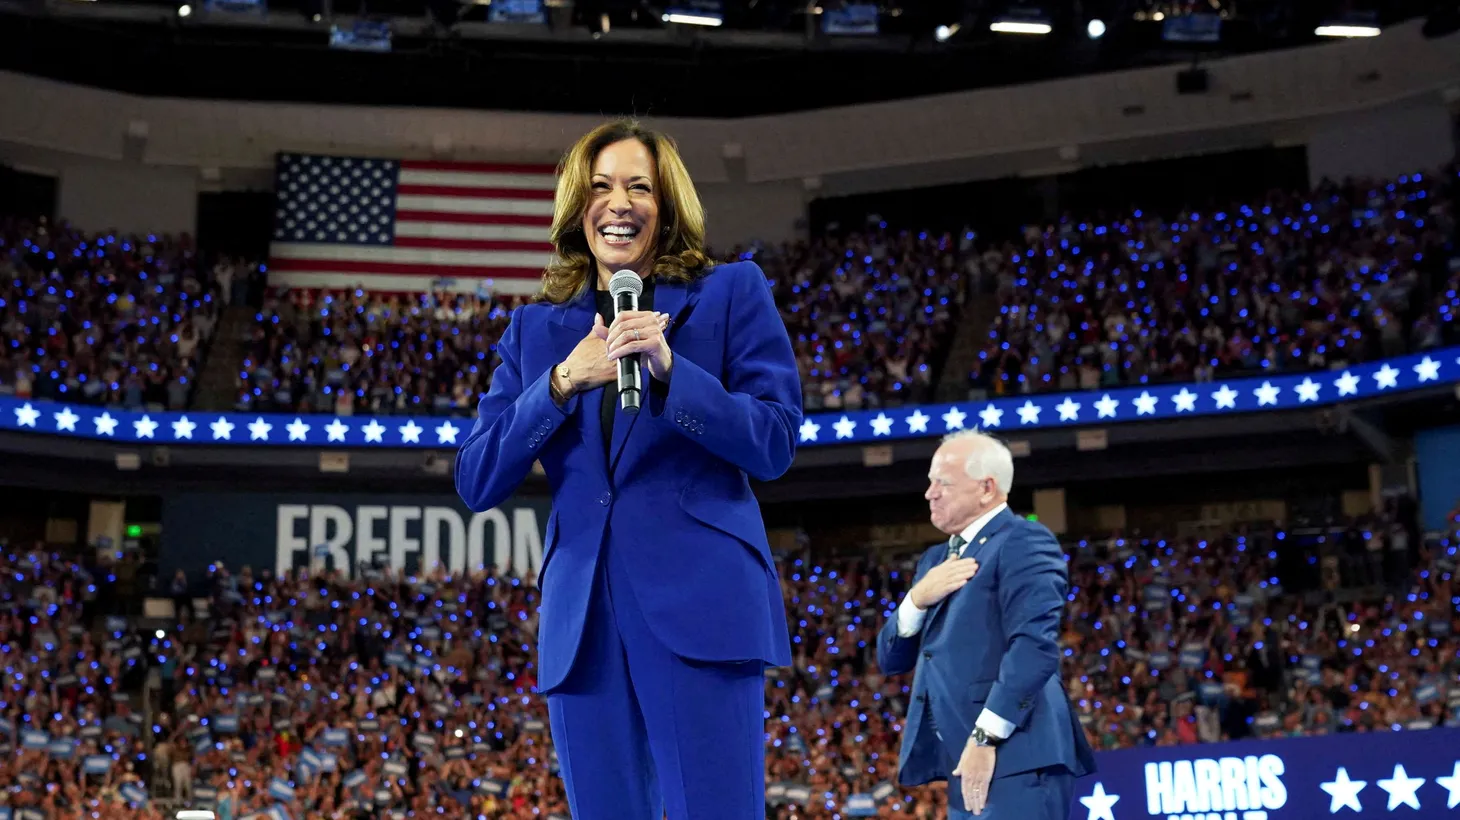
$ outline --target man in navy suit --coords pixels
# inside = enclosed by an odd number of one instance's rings
[[[1075,779],[1095,771],[1093,755],[1061,685],[1058,637],[1068,584],[1066,565],[1059,544],[1047,528],[1012,514],[1006,504],[1013,477],[1012,456],[1003,443],[972,429],[949,435],[934,456],[926,494],[932,523],[952,538],[927,550],[920,559],[910,591],[878,636],[878,664],[886,675],[915,672],[899,763],[899,782],[907,786],[948,779],[950,820],[976,815],[1025,820],[1067,820]]]

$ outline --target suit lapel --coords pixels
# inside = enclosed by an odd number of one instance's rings
[[[993,540],[995,536],[1007,527],[1015,518],[1007,507],[991,519],[975,536],[963,552],[963,557],[977,559],[984,550],[989,542]]]
[[[586,291],[557,307],[549,325],[555,362],[563,361],[592,328],[596,311],[591,291]],[[602,439],[603,435],[600,405],[604,388],[600,387],[580,394],[576,403],[575,414],[585,445],[595,452],[603,452]]]
[[[554,306],[554,313],[552,323],[556,343],[560,346],[570,339],[571,341],[563,352],[564,357],[588,332],[592,327],[596,311],[591,290],[585,290],[564,303]]]
[[[689,284],[660,280],[655,282],[653,310],[670,316],[670,322],[666,335],[672,345],[675,333],[683,315],[694,303]],[[650,378],[646,365],[640,364],[640,379],[644,389],[639,413],[628,415],[623,413],[621,407],[616,406],[612,445],[609,451],[609,474],[613,475],[629,436],[638,419],[647,409]]]
[[[995,542],[1000,534],[1015,518],[1007,507],[997,514],[986,524],[979,531],[964,549],[961,557],[977,559],[986,552],[989,544]],[[929,625],[940,614],[954,595],[950,594],[931,608],[925,621]]]

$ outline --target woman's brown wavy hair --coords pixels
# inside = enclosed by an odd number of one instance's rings
[[[674,140],[631,119],[620,119],[603,124],[581,137],[559,163],[550,238],[556,252],[543,274],[540,298],[551,303],[564,303],[588,288],[597,271],[581,224],[591,195],[592,165],[603,148],[626,139],[636,139],[647,148],[655,162],[660,227],[653,275],[688,282],[704,274],[712,264],[705,252],[705,224],[703,207]]]

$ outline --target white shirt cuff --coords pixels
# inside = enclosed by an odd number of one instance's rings
[[[1011,735],[1015,728],[1014,724],[985,708],[980,714],[976,721],[976,727],[981,728],[988,734],[1001,739],[1006,739]]]
[[[897,612],[897,629],[899,637],[906,638],[911,637],[919,632],[926,616],[926,611],[917,607],[908,595],[899,606]]]

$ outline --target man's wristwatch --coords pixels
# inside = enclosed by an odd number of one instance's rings
[[[975,746],[984,747],[996,747],[1004,740],[988,733],[981,727],[976,726],[973,731],[972,738]]]

